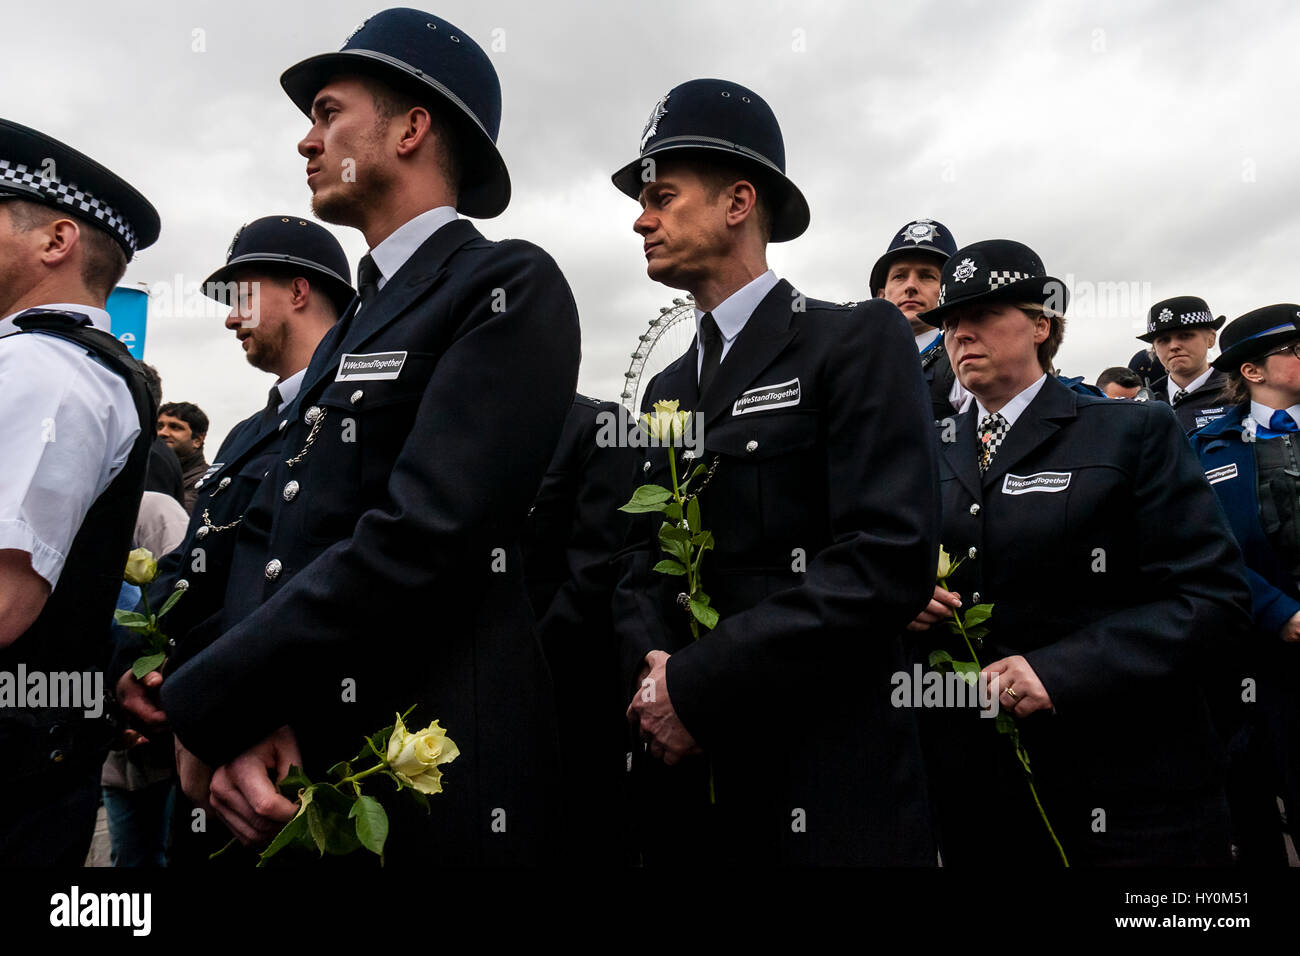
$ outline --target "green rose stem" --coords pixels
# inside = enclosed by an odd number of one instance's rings
[[[1012,742],[1015,752],[1024,772],[1025,779],[1041,818],[1061,858],[1064,868],[1070,866],[1067,856],[1048,818],[1035,787],[1028,754],[1021,744],[1019,730],[1012,717],[1006,731]],[[982,672],[983,668],[966,630],[961,614],[954,608],[953,620],[969,652],[978,672]],[[940,586],[946,591],[952,591],[946,576],[938,579]]]

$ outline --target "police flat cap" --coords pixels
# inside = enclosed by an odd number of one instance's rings
[[[1046,309],[1063,315],[1068,301],[1068,290],[1062,281],[1047,274],[1041,258],[1028,246],[1012,240],[999,239],[981,241],[957,250],[944,264],[941,274],[940,292],[936,308],[917,316],[919,320],[937,328],[956,308],[985,303],[1016,302],[1040,304]]]
[[[159,216],[152,204],[138,191],[122,178],[75,149],[34,129],[0,118],[0,197],[16,198],[49,206],[87,223],[101,228],[116,240],[130,261],[136,251],[150,246],[157,240],[160,230]]]
[[[1147,321],[1147,331],[1136,338],[1150,343],[1160,335],[1185,329],[1205,328],[1216,330],[1222,326],[1226,320],[1225,315],[1215,318],[1204,299],[1194,296],[1179,296],[1157,302],[1149,309]]]
[[[1239,369],[1242,363],[1259,359],[1268,353],[1300,338],[1300,305],[1288,303],[1268,306],[1251,311],[1235,319],[1225,327],[1220,338],[1221,354],[1210,363],[1217,370],[1229,372]]]

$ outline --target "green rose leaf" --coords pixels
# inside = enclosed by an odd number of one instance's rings
[[[935,649],[929,655],[928,662],[931,667],[940,670],[944,669],[940,666],[944,664],[953,665],[953,659],[948,651],[941,649]]]
[[[686,513],[686,519],[691,532],[696,533],[702,530],[702,522],[699,502],[697,497],[692,497],[687,504]]]
[[[661,527],[659,533],[659,539],[661,542],[670,541],[690,542],[691,538],[690,532],[686,529],[679,527],[673,523],[665,522]]]
[[[353,804],[349,814],[355,821],[356,835],[362,845],[382,858],[384,845],[389,831],[389,822],[386,812],[377,799],[363,794]]]
[[[986,604],[978,604],[966,610],[963,616],[963,622],[968,630],[972,627],[983,623],[991,616],[993,605],[985,603]]]
[[[123,626],[129,626],[143,624],[147,625],[149,622],[149,616],[136,612],[127,610],[114,610],[114,621]]]
[[[677,576],[684,575],[687,573],[685,567],[677,561],[669,559],[665,559],[660,561],[654,566],[653,570],[660,573]]]
[[[299,813],[284,826],[267,847],[259,856],[258,868],[264,866],[267,860],[281,850],[291,845],[297,845],[307,849],[313,847],[313,841],[309,833],[306,814],[300,809]],[[309,800],[309,795],[304,795],[304,799]]]
[[[700,549],[701,551],[711,549],[714,547],[713,537],[711,531],[704,531],[694,535],[691,539],[692,545]],[[697,564],[699,559],[697,555]]]
[[[995,719],[995,728],[999,734],[1008,734],[1017,735],[1018,733],[1014,718],[1005,712],[999,712]]]
[[[961,675],[968,685],[973,686],[977,683],[979,668],[973,661],[951,661],[954,670]]]
[[[313,796],[305,810],[308,829],[312,839],[321,854],[344,855],[360,847],[355,828],[349,821],[353,800],[339,792],[332,784],[318,784],[312,790]]]
[[[662,486],[652,485],[642,485],[636,489],[630,501],[618,510],[628,513],[637,513],[660,512],[664,511],[664,503],[672,497],[672,492]]]
[[[137,680],[143,679],[146,675],[162,666],[166,659],[166,653],[155,653],[138,657],[132,665],[132,672]]]
[[[313,787],[313,783],[297,765],[291,765],[287,775],[277,785],[282,794],[288,799],[296,801],[300,790],[309,790]]]
[[[160,618],[168,612],[179,600],[187,591],[183,588],[176,588],[166,600],[163,605],[158,611],[156,616]]]
[[[714,628],[719,620],[719,613],[707,604],[692,597],[689,601],[691,613],[698,622],[710,630]]]

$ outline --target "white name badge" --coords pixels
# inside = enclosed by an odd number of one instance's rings
[[[1048,493],[1055,493],[1065,490],[1071,481],[1072,473],[1043,472],[1027,476],[1019,476],[1007,473],[1004,477],[1002,492],[1009,495],[1018,495],[1037,492]]]
[[[404,364],[408,353],[404,351],[364,354],[343,354],[335,381],[364,380],[388,380],[397,378]]]
[[[1234,463],[1213,469],[1205,473],[1207,481],[1212,484],[1238,477],[1238,466]]]
[[[744,392],[733,404],[732,416],[754,412],[798,405],[801,400],[801,389],[799,377],[789,381],[777,384],[758,387]]]

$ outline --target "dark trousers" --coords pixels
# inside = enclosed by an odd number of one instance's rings
[[[17,781],[0,780],[4,793],[5,810],[0,815],[0,866],[33,868],[82,867],[90,850],[100,798],[99,765],[76,768],[61,768]]]

